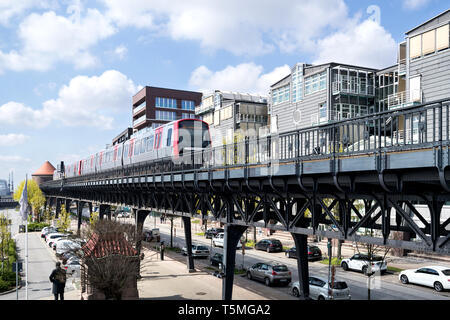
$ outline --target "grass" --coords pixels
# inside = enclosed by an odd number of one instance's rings
[[[198,232],[200,233],[195,233],[195,235],[199,236],[203,236],[206,234],[203,232]]]
[[[398,273],[404,270],[405,269],[401,269],[396,267],[389,266],[388,265],[387,270],[394,273]]]
[[[177,247],[166,247],[165,250],[172,251],[177,253],[181,252],[181,249]]]
[[[342,260],[343,259],[333,258],[332,257],[331,264],[331,265],[338,266],[340,266],[340,264]],[[328,265],[329,263],[329,259],[327,258],[322,260],[321,259],[320,263]]]
[[[254,248],[255,244],[256,243],[252,240],[248,240],[245,244],[246,247],[250,247]]]

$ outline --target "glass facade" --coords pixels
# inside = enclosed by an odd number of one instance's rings
[[[183,119],[188,118],[195,118],[195,114],[191,113],[182,113],[182,117]]]
[[[292,73],[292,102],[297,102],[302,100],[303,98],[303,69],[301,65],[297,65],[299,66],[296,66],[296,70]]]
[[[285,102],[290,100],[290,85],[288,85],[272,90],[272,101],[273,105],[279,104],[280,103]]]
[[[181,106],[183,110],[189,110],[194,111],[195,109],[195,105],[194,101],[186,100],[182,100],[182,102]]]
[[[155,106],[161,108],[171,108],[176,109],[177,107],[176,99],[164,98],[160,97],[156,97],[155,102]]]
[[[156,110],[155,117],[155,119],[160,120],[167,120],[171,121],[172,120],[176,120],[176,112],[166,111]]]
[[[323,72],[319,73],[318,73],[311,76],[305,77],[305,90],[304,94],[307,95],[326,89],[326,71]]]

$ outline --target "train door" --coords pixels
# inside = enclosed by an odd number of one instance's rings
[[[161,148],[162,136],[164,127],[161,126],[155,130],[155,142],[154,149],[156,152],[156,158],[160,158],[161,156]]]

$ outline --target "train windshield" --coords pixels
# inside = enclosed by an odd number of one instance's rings
[[[186,147],[203,148],[209,147],[211,143],[210,139],[209,128],[207,123],[201,121],[189,120],[183,120],[179,122],[178,129],[178,141],[180,150]]]

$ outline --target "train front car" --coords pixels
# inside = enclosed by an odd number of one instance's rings
[[[185,167],[193,167],[198,168],[203,166],[210,158],[211,141],[211,137],[208,123],[198,119],[184,119],[177,121],[174,125],[173,161],[175,165],[182,165]]]

